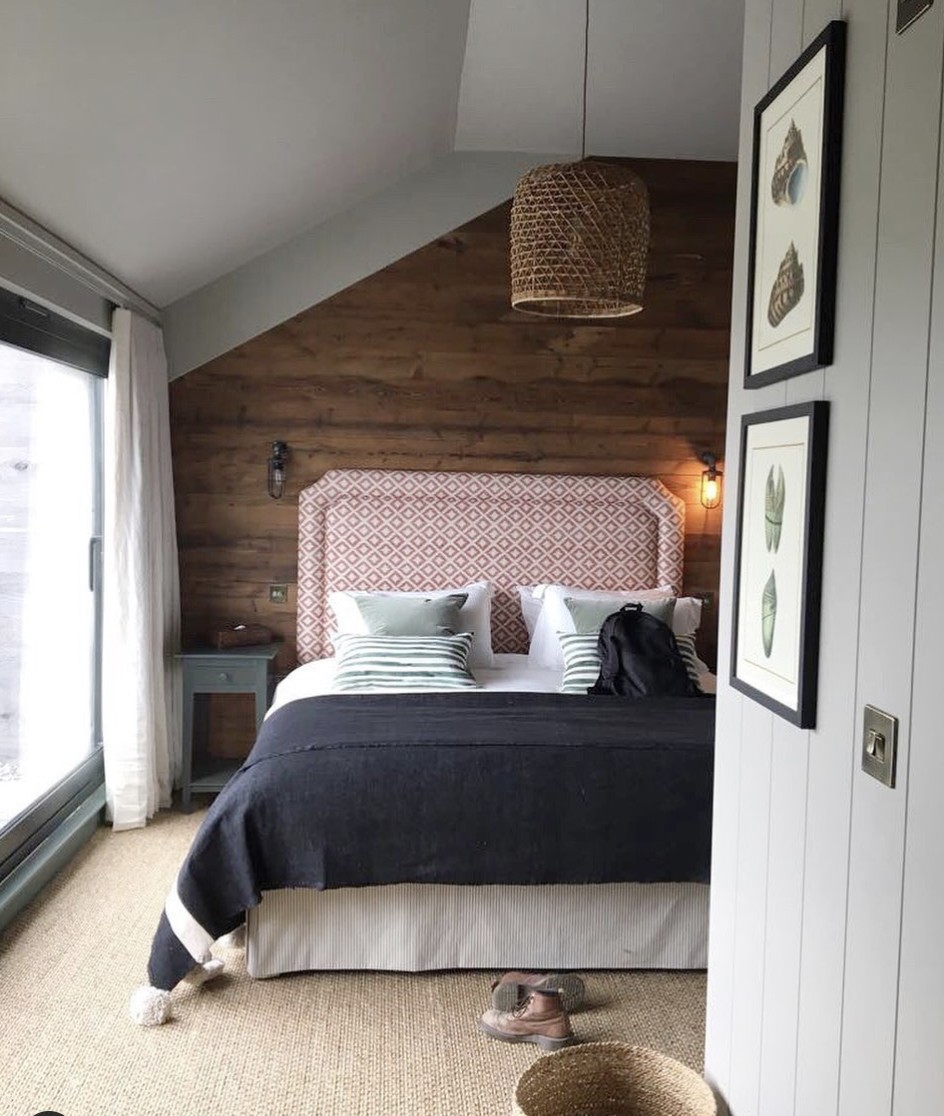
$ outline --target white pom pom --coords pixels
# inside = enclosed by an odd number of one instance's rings
[[[150,986],[141,986],[135,990],[130,999],[129,1009],[132,1020],[140,1026],[157,1026],[163,1024],[170,1016],[170,992]]]
[[[185,979],[190,984],[196,987],[201,985],[213,979],[221,974],[224,969],[224,961],[212,958],[208,961],[197,965],[189,971]]]
[[[241,949],[245,947],[245,923],[233,931],[219,939],[219,945],[224,948],[228,948]]]

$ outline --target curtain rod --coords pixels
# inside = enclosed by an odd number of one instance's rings
[[[0,199],[0,234],[50,265],[96,294],[123,308],[134,310],[156,325],[162,324],[160,310],[108,272],[98,266],[62,240],[17,209]]]

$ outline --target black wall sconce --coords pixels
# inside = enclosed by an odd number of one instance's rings
[[[715,455],[709,452],[705,452],[699,458],[707,467],[702,473],[701,479],[700,500],[703,506],[708,509],[718,508],[721,502],[722,473],[717,469],[716,464],[717,459]]]
[[[269,496],[274,499],[279,499],[283,496],[285,483],[288,447],[284,441],[273,441],[271,447],[271,454],[268,460],[267,487]]]

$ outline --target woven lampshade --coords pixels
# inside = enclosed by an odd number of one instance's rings
[[[511,213],[511,301],[514,308],[533,314],[569,318],[606,318],[630,315],[641,311],[650,231],[648,193],[641,178],[625,165],[588,161],[540,166],[523,175],[516,188]]]

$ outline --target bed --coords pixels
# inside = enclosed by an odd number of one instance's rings
[[[561,671],[532,662],[519,587],[551,582],[616,592],[658,586],[681,591],[684,505],[655,479],[355,470],[330,472],[299,495],[298,669],[281,683],[252,757],[217,801],[242,793],[247,812],[212,825],[237,845],[213,852],[201,885],[185,863],[156,935],[150,969],[153,985],[169,988],[187,965],[208,958],[211,940],[245,918],[248,969],[257,978],[305,969],[592,968],[700,968],[706,965],[713,711],[710,699],[652,699],[614,715],[614,699],[558,694]],[[426,590],[488,582],[492,660],[472,670],[481,685],[473,694],[334,694],[331,594]],[[286,802],[308,776],[307,724],[313,715],[325,726],[317,794],[336,784],[343,802],[308,797],[305,818],[344,820],[354,809],[344,793],[364,801],[377,825],[363,825],[314,868],[260,868],[263,829],[278,825],[314,845],[322,840],[283,821],[284,810],[257,806],[264,795]],[[452,827],[440,818],[435,863],[396,844],[402,823],[383,825],[386,798],[376,787],[395,788],[400,818],[434,814],[440,750],[450,757],[441,779],[466,787]],[[498,855],[482,819],[506,833],[514,824],[514,808],[496,802],[509,780],[516,788],[532,784],[540,801],[565,803],[543,832]],[[422,751],[428,719],[477,725],[474,747],[435,736],[437,751]],[[199,887],[220,875],[223,863],[232,878],[226,911],[200,908]],[[618,798],[639,824],[599,820]],[[563,772],[578,795],[560,797],[553,772]],[[296,858],[293,836],[279,833],[285,863]],[[272,790],[262,779],[288,765],[281,784]],[[362,789],[350,791],[351,770],[364,770]],[[292,886],[259,886],[259,878],[284,880]],[[516,810],[538,815],[520,796]],[[613,727],[616,715],[639,724]]]

